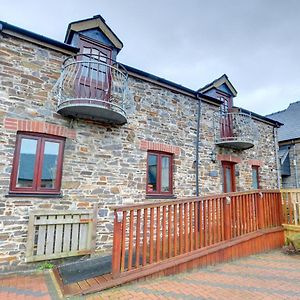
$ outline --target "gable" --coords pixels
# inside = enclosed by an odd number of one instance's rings
[[[70,23],[67,30],[65,38],[65,43],[71,44],[72,40],[75,33],[86,34],[91,35],[89,36],[97,41],[97,38],[106,39],[106,41],[110,43],[115,48],[119,50],[123,49],[123,44],[115,34],[106,23],[104,19],[99,15],[92,18],[78,21]]]

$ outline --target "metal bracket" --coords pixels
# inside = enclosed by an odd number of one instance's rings
[[[122,222],[123,220],[123,212],[121,211],[117,211],[117,222]]]
[[[227,196],[226,199],[226,204],[229,205],[231,204],[231,197]]]

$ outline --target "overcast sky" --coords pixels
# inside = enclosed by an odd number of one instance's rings
[[[266,114],[284,109],[292,102],[300,100],[300,0],[165,0],[51,0],[47,1],[19,0],[0,0],[0,19],[12,24],[58,40],[63,41],[68,22],[91,17],[100,13],[107,23],[122,41],[124,46],[118,57],[119,61],[193,89],[197,89],[226,73],[238,92],[234,104],[261,114]]]

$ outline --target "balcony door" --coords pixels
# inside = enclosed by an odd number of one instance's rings
[[[110,97],[111,81],[111,74],[110,70],[111,60],[111,50],[98,44],[93,43],[84,39],[81,39],[80,46],[80,54],[77,59],[81,62],[80,66],[80,70],[78,72],[79,77],[78,80],[78,88],[77,93],[79,98],[91,99],[109,101]]]
[[[230,162],[222,162],[223,176],[223,192],[226,193],[234,192],[236,191],[235,182],[235,164]]]
[[[231,109],[231,105],[230,100],[226,97],[220,97],[220,100],[224,102],[221,105],[220,128],[221,130],[221,138],[224,139],[230,139],[232,136],[233,138],[233,123],[232,116],[230,113]]]

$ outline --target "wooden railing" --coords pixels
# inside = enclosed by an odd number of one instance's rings
[[[282,189],[281,192],[282,196],[283,208],[283,220],[284,224],[295,225],[300,225],[300,189]]]
[[[175,257],[185,255],[193,251],[213,245],[261,229],[280,226],[282,222],[282,213],[281,196],[279,191],[253,191],[244,193],[232,193],[206,197],[185,199],[158,203],[147,203],[115,207],[114,232],[112,263],[112,274],[117,277],[120,273],[137,269]]]

